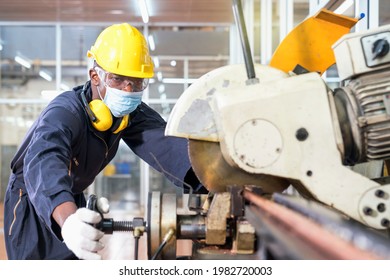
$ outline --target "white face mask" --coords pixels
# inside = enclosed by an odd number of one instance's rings
[[[143,92],[128,92],[113,88],[106,85],[106,93],[103,101],[107,106],[115,117],[122,117],[131,113],[141,104]]]
[[[99,95],[102,100],[110,110],[112,114],[116,117],[122,117],[131,113],[141,104],[142,100],[143,91],[139,92],[129,92],[113,88],[108,86],[105,82],[105,72],[97,67],[96,69],[99,77],[103,82],[106,89],[106,93],[104,99],[101,96],[99,86],[97,87]]]

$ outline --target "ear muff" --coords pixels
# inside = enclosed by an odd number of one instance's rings
[[[101,100],[96,99],[91,101],[88,105],[95,117],[95,121],[92,121],[92,125],[98,130],[101,131],[105,131],[111,128],[111,127],[113,123],[113,118],[109,109],[104,103],[102,100]]]
[[[111,130],[115,135],[127,127],[129,123],[129,115],[127,115],[118,120],[113,127],[113,118],[110,110],[102,100],[97,99],[93,100],[88,104],[85,95],[86,83],[82,90],[81,97],[86,110],[94,128],[95,128],[99,131],[106,131],[111,128]]]
[[[113,133],[116,134],[118,133],[127,127],[129,123],[129,115],[124,115],[126,116],[122,117],[120,122],[117,128],[114,126],[112,129]]]

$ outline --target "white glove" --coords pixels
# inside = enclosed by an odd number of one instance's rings
[[[104,197],[102,197],[97,200],[97,205],[96,205],[98,209],[101,213],[105,214],[109,213],[109,208],[110,208],[108,199]]]
[[[73,214],[68,217],[63,224],[61,232],[64,242],[67,246],[78,258],[88,260],[98,260],[102,257],[98,254],[96,252],[104,248],[104,245],[99,241],[105,234],[91,225],[101,222],[101,215],[96,212],[86,208],[80,208]]]

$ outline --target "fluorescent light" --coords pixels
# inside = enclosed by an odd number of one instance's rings
[[[354,3],[354,1],[352,0],[347,0],[343,2],[334,12],[334,13],[338,14],[342,14],[348,10]]]
[[[153,60],[155,68],[158,68],[160,66],[159,59],[158,57],[154,57]]]
[[[164,78],[162,81],[163,83],[168,84],[184,84],[188,83],[191,84],[198,80],[196,79],[191,79],[187,78],[189,79],[179,78]]]
[[[158,86],[158,92],[160,93],[164,93],[165,91],[165,86],[162,84]]]
[[[41,93],[42,98],[45,100],[51,100],[53,99],[61,93],[61,91],[51,90],[42,90]]]
[[[0,42],[0,51],[4,50],[3,49],[3,46]]]
[[[16,55],[14,59],[16,62],[20,64],[26,68],[31,68],[31,63],[28,59],[24,58],[19,55]]]
[[[162,81],[162,72],[160,71],[158,72],[157,73],[157,77],[158,81]]]
[[[112,10],[108,13],[115,15],[120,15],[124,14],[124,11],[122,10]]]
[[[138,0],[139,7],[143,21],[144,23],[148,23],[149,21],[149,16],[147,6],[146,4],[146,0]]]
[[[67,85],[63,83],[60,84],[60,89],[66,91],[70,90],[70,87]]]
[[[39,72],[39,76],[40,76],[46,80],[48,81],[52,81],[52,76],[47,72],[43,70],[40,70]]]
[[[155,49],[155,44],[153,35],[150,34],[148,37],[149,46],[152,51],[156,50]]]
[[[160,95],[160,99],[163,101],[167,99],[167,95],[165,93],[161,93]]]

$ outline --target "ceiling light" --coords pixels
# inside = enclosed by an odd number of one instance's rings
[[[48,81],[52,81],[52,77],[48,72],[44,70],[40,70],[39,72],[39,76],[41,76],[43,78]]]
[[[164,78],[162,81],[163,83],[168,84],[187,84],[185,83],[191,84],[198,80],[197,79],[183,78]]]
[[[146,2],[146,0],[138,0],[138,3],[142,18],[144,23],[148,23],[149,21],[149,16],[147,7]]]
[[[165,93],[161,93],[163,94],[160,94],[160,100],[164,101],[165,99],[166,101],[167,97]]]
[[[159,63],[159,59],[156,55],[156,57],[153,57],[153,60],[155,68],[157,68],[161,65]]]
[[[16,55],[14,59],[16,62],[20,64],[26,68],[31,68],[31,63],[29,59],[25,58],[20,55]]]
[[[154,38],[152,34],[151,33],[148,37],[149,46],[152,52],[153,51],[155,50],[155,45]]]
[[[158,92],[160,93],[164,93],[165,89],[165,86],[162,84],[158,86]]]
[[[42,98],[45,100],[51,100],[53,99],[61,93],[61,91],[53,90],[42,90],[41,93]]]
[[[124,14],[124,11],[122,10],[112,10],[108,13],[115,15],[119,15]]]
[[[66,91],[70,90],[70,87],[67,85],[63,83],[60,84],[60,89]]]
[[[176,60],[172,60],[170,63],[171,66],[174,67],[175,67],[177,63]]]
[[[162,72],[158,71],[160,72],[157,72],[157,77],[158,81],[162,81]]]

